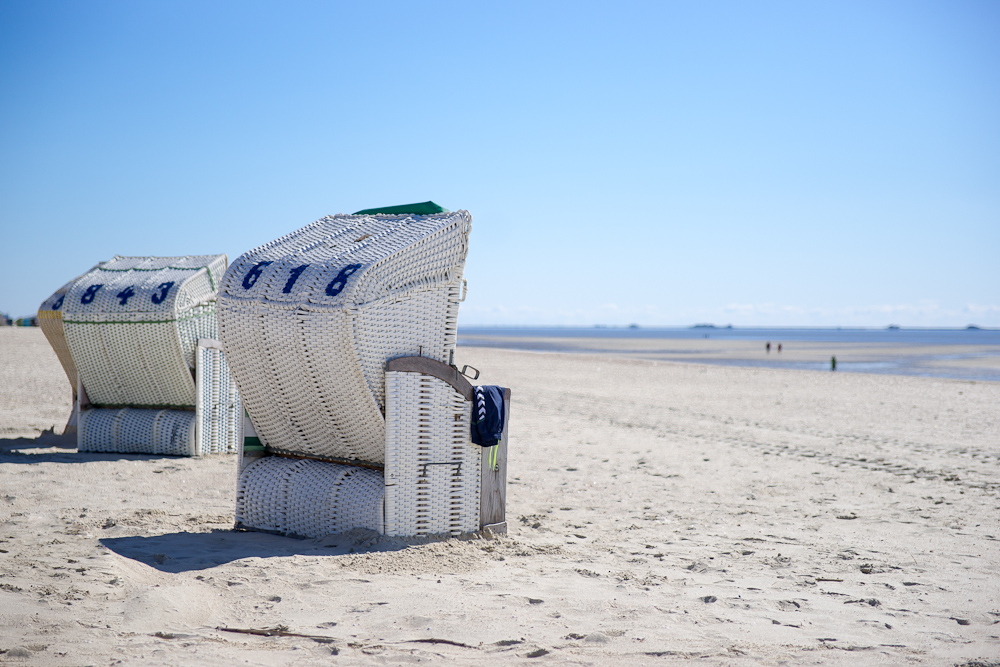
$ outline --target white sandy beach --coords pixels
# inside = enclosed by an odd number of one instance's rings
[[[41,430],[64,425],[70,409],[70,386],[40,330],[2,328],[0,343],[0,662],[37,665],[290,665],[439,663],[792,665],[811,664],[959,665],[1000,663],[1000,383],[876,375],[754,369],[581,354],[549,354],[463,347],[455,360],[484,370],[480,382],[508,385],[512,390],[507,537],[404,542],[359,534],[304,541],[256,533],[232,533],[235,469],[232,455],[193,459],[76,453],[74,445]],[[257,636],[222,630],[278,628],[303,636]]]

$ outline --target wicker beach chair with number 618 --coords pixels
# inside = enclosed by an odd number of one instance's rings
[[[472,218],[466,211],[450,212],[430,203],[326,217],[241,256],[227,271],[219,295],[220,336],[246,409],[236,505],[236,528],[314,538],[359,528],[394,535],[460,534],[503,524],[506,439],[489,454],[470,440],[473,390],[467,379],[451,365],[456,347],[458,306],[464,295],[463,273]]]
[[[227,266],[226,255],[172,257],[113,257],[57,290],[39,308],[39,321],[74,387],[74,413],[67,430],[75,426],[79,452],[107,452],[187,456],[236,451],[241,410],[237,386],[230,381],[228,367],[217,336],[216,289]]]

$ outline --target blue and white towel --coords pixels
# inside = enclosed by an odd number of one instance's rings
[[[483,447],[491,447],[497,445],[502,436],[505,418],[504,399],[504,388],[492,385],[474,387],[473,415],[471,430],[472,441]]]

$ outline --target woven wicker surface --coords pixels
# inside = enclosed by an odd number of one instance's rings
[[[447,363],[456,342],[456,323],[471,217],[466,211],[433,215],[340,215],[327,217],[243,255],[226,272],[219,295],[219,333],[244,403],[263,442],[272,448],[305,454],[379,462],[385,461],[384,363],[392,357],[421,354]]]
[[[202,455],[218,453],[235,453],[238,447],[239,427],[238,420],[242,418],[242,408],[236,384],[232,381],[224,353],[220,348],[198,344],[197,355],[196,383],[198,390],[198,410],[199,420],[197,434],[197,454]]]
[[[275,456],[268,456],[249,464],[240,476],[237,489],[236,520],[241,527],[275,532],[300,537],[315,538],[361,528],[384,532],[383,506],[384,486],[383,477],[379,472],[363,468],[309,460],[300,460]]]
[[[453,535],[478,530],[482,449],[471,442],[470,425],[472,404],[448,383],[436,377],[420,373],[391,371],[386,373],[386,459],[385,464],[386,534],[405,536],[449,533]]]
[[[86,410],[81,413],[78,428],[78,450],[82,452],[104,452],[188,456],[196,454],[196,416],[194,411],[122,408],[124,409],[96,409]]]
[[[66,295],[74,285],[82,276],[78,276],[58,289],[39,306],[38,313],[38,322],[43,332],[56,354],[67,376],[75,396],[77,389],[78,372],[66,339],[62,319],[62,309]],[[89,269],[88,273],[101,265],[100,263]]]
[[[61,308],[65,339],[78,373],[91,402],[98,405],[172,406],[194,406],[196,401],[193,373],[196,342],[200,338],[216,338],[215,291],[227,262],[225,255],[179,257],[117,257],[98,266],[74,282],[65,295]]]

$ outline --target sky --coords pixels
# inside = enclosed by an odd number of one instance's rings
[[[0,311],[26,316],[63,283],[112,255],[240,254],[328,214],[428,200],[474,217],[460,325],[683,325],[926,327],[1000,326],[1000,2],[986,1],[647,2],[185,2],[154,3],[6,0],[0,8]]]

